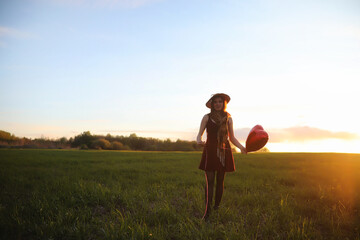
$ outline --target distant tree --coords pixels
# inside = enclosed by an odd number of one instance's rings
[[[19,138],[5,131],[0,131],[0,147],[7,148],[65,148],[74,147],[82,149],[104,149],[127,150],[161,151],[194,151],[202,150],[202,147],[198,145],[195,141],[187,141],[178,139],[178,140],[174,142],[169,139],[163,140],[152,138],[148,138],[140,137],[133,133],[128,136],[113,136],[109,134],[105,136],[101,135],[92,135],[90,131],[86,131],[76,136],[69,139],[65,137],[57,139],[51,139],[44,136],[40,138],[35,139]]]
[[[148,151],[157,151],[158,149],[159,148],[155,145],[147,145],[145,149],[143,150]]]
[[[131,134],[130,134],[128,142],[129,147],[134,150],[144,150],[146,147],[147,143],[147,139],[142,137],[138,137],[135,133]]]
[[[88,150],[89,149],[87,145],[86,144],[82,144],[80,147],[81,150]]]
[[[99,139],[97,139],[92,142],[91,147],[91,148],[96,149],[110,149],[111,147],[111,143],[107,140],[103,138]]]
[[[128,145],[124,145],[122,150],[132,150]]]
[[[267,148],[265,147],[264,147],[262,148],[256,152],[266,153],[271,151]]]
[[[82,145],[82,144],[86,144],[87,146],[91,146],[92,142],[96,139],[96,137],[91,135],[92,134],[88,131],[86,131],[81,134],[76,136],[75,137],[71,145],[73,147],[78,147]]]
[[[198,142],[193,141],[192,144],[192,146],[195,151],[199,151],[203,150],[203,147],[198,144],[196,143]]]
[[[9,143],[9,142],[18,140],[19,139],[10,133],[5,131],[0,130],[0,141],[5,141]]]
[[[175,145],[174,150],[177,151],[192,151],[194,150],[192,146],[191,142],[185,141],[178,139],[175,143]]]
[[[114,140],[113,136],[112,135],[108,133],[105,137],[105,139],[109,141],[109,142],[113,142]]]
[[[164,151],[171,151],[172,149],[173,144],[171,140],[169,138],[167,139],[163,142],[163,145],[161,150]]]
[[[127,145],[126,148],[121,142],[115,141],[111,143],[111,149],[116,150],[123,150],[128,149]]]
[[[68,141],[66,137],[63,137],[59,139],[60,144],[66,144]]]

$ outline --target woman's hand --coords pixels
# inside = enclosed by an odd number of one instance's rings
[[[206,143],[205,142],[200,140],[201,141],[197,141],[197,144],[201,146],[205,146]]]
[[[241,145],[241,148],[240,149],[242,154],[247,154],[247,152],[246,148]]]

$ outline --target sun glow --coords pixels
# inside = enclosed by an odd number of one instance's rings
[[[310,141],[302,142],[289,142],[273,143],[269,142],[266,146],[271,152],[326,152],[349,153],[360,153],[360,140],[349,140],[351,141],[332,139],[327,139],[325,140]]]

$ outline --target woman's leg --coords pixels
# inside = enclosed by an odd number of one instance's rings
[[[223,193],[224,187],[224,183],[225,171],[221,170],[223,171],[217,171],[216,178],[216,187],[215,200],[215,204],[214,209],[216,209],[218,208],[221,201],[221,200]]]
[[[205,174],[206,183],[205,188],[205,198],[206,208],[205,213],[203,217],[204,218],[206,219],[209,216],[211,209],[213,194],[215,178],[215,172],[213,171],[206,171]]]

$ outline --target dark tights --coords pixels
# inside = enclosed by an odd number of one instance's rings
[[[216,183],[215,202],[215,206],[213,207],[217,208],[219,205],[221,201],[222,196],[224,187],[224,182],[225,172],[223,171],[206,171],[205,174],[206,181],[205,190],[205,200],[206,208],[204,217],[208,216],[209,215],[212,203],[214,186],[215,180],[215,174],[216,176]]]

